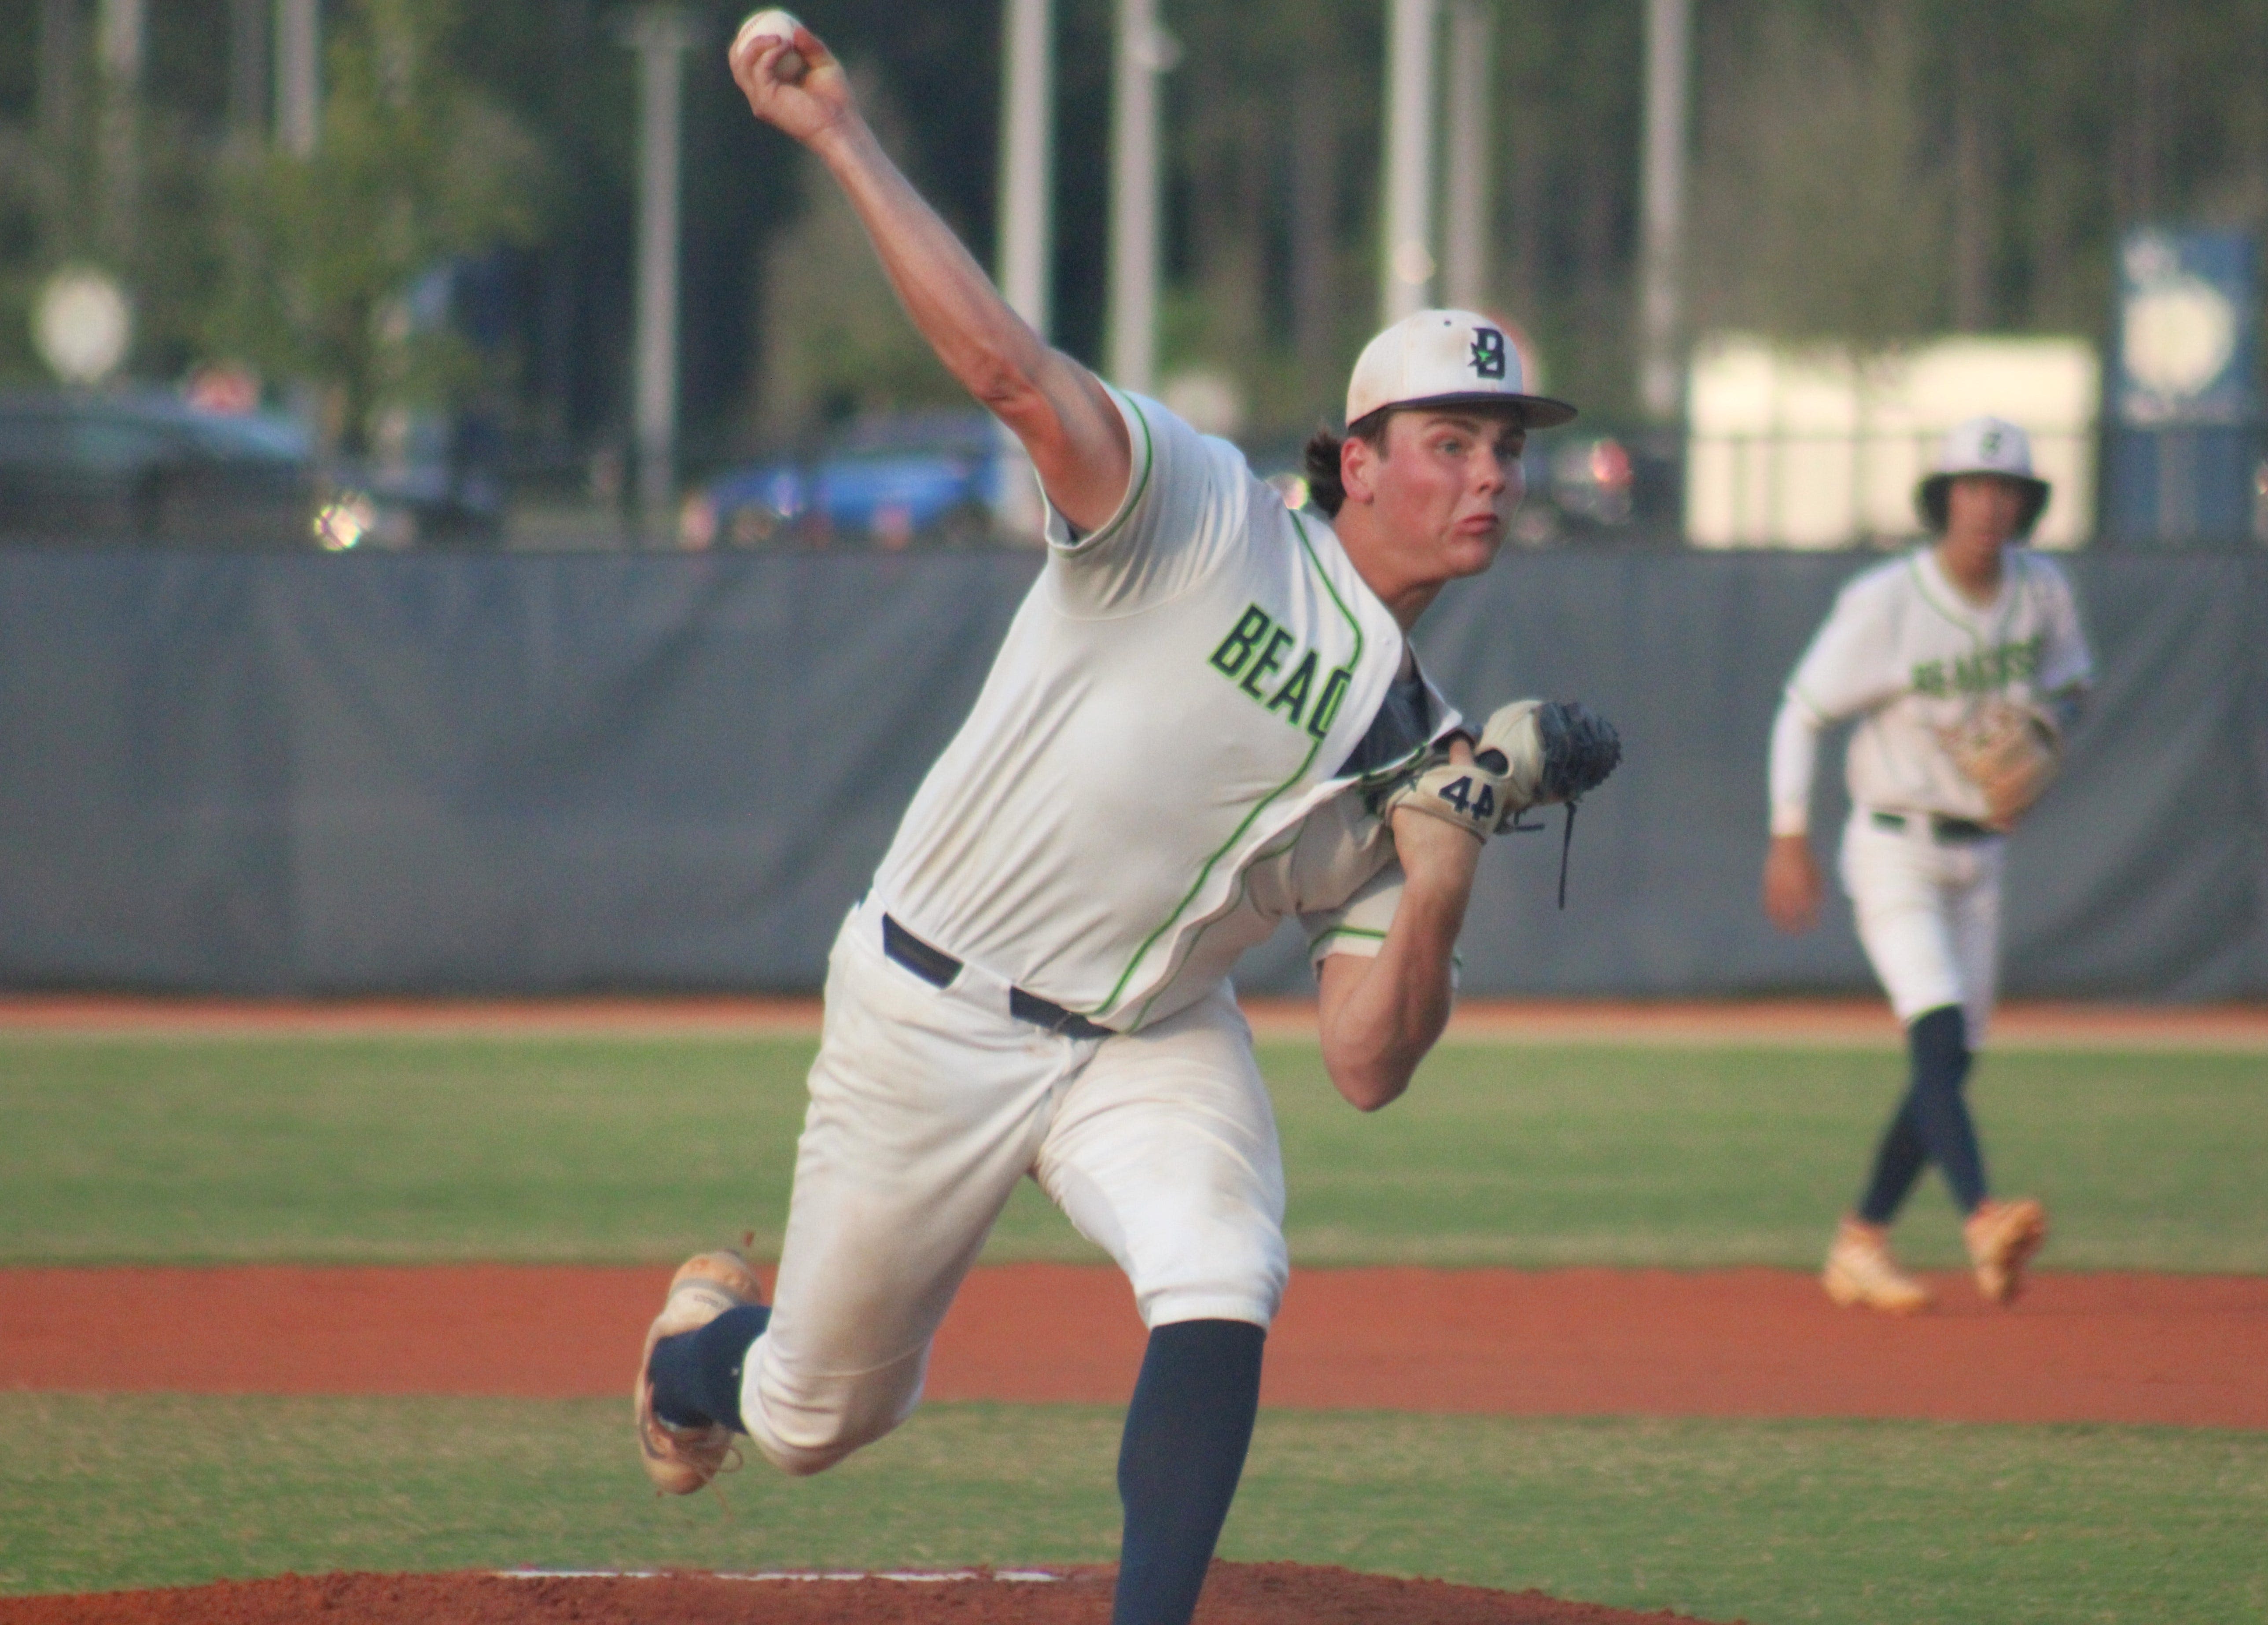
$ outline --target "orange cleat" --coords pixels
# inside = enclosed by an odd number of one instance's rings
[[[680,1268],[672,1279],[663,1309],[649,1327],[634,1389],[636,1425],[644,1471],[661,1494],[690,1495],[709,1484],[719,1473],[739,1464],[733,1431],[721,1424],[681,1428],[654,1415],[649,1367],[655,1345],[661,1338],[696,1330],[730,1309],[762,1304],[762,1285],[740,1253],[727,1249],[696,1254]]]
[[[1860,1305],[1895,1314],[1911,1314],[1927,1307],[1933,1300],[1927,1288],[1901,1269],[1889,1249],[1887,1229],[1849,1217],[1842,1220],[1822,1270],[1822,1283],[1830,1298],[1842,1308]]]

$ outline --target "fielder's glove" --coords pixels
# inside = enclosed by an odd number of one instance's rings
[[[1474,760],[1465,764],[1451,761],[1446,740],[1413,774],[1388,787],[1380,801],[1380,815],[1390,822],[1395,812],[1404,808],[1448,821],[1480,840],[1511,827],[1520,814],[1535,806],[1573,802],[1605,779],[1620,760],[1619,739],[1610,724],[1577,703],[1522,700],[1501,708],[1491,716],[1476,739],[1469,738]]]
[[[1939,731],[1939,739],[1960,770],[1983,790],[1988,806],[1984,823],[1996,829],[2009,830],[2049,787],[2060,769],[2063,735],[2054,718],[2042,708],[1995,698],[1977,705],[1959,724]]]

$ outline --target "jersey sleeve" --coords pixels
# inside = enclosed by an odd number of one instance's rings
[[[1774,837],[1808,833],[1821,723],[1809,710],[1791,695],[1784,699],[1771,732],[1768,770],[1770,832]]]
[[[1821,724],[1835,723],[1874,708],[1902,692],[1904,679],[1895,658],[1894,637],[1882,577],[1876,572],[1847,585],[1789,679],[1785,693]]]
[[[1404,875],[1397,861],[1386,865],[1338,907],[1302,913],[1300,920],[1309,938],[1309,960],[1318,970],[1324,959],[1335,953],[1374,958],[1381,950],[1404,888]]]
[[[2044,697],[2073,688],[2090,688],[2094,680],[2092,660],[2068,579],[2051,562],[2032,558],[2029,567],[2043,573],[2047,591],[2044,620],[2045,645],[2034,682],[2035,692]]]
[[[1094,532],[1079,535],[1049,504],[1044,533],[1059,602],[1074,614],[1122,614],[1173,597],[1205,572],[1241,534],[1252,478],[1240,452],[1227,443],[1200,435],[1182,419],[1153,401],[1112,389],[1108,391],[1125,423],[1132,454],[1127,491],[1112,518]]]

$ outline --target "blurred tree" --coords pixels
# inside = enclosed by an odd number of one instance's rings
[[[1542,354],[1544,386],[1578,401],[1594,419],[1628,411],[1635,398],[1632,298],[1641,115],[1643,0],[1604,4],[1551,0],[1505,11],[1497,28],[1498,128],[1505,155],[1498,165],[1495,279],[1497,308],[1527,329]]]
[[[541,148],[519,121],[475,86],[447,55],[455,18],[453,0],[352,0],[330,33],[320,139],[306,160],[280,151],[237,154],[229,195],[239,215],[227,246],[237,258],[208,317],[207,335],[217,352],[244,357],[274,375],[315,380],[328,393],[325,430],[350,452],[366,446],[379,405],[445,405],[475,383],[474,361],[462,340],[412,300],[413,282],[452,259],[535,238],[544,166]]]
[[[2102,333],[2108,322],[2117,240],[2126,226],[2149,220],[2198,221],[2248,228],[2268,241],[2268,12],[2257,0],[1717,0],[1701,11],[1693,294],[1697,320],[1794,337],[1842,337],[1874,343],[1958,327]]]
[[[908,318],[886,279],[857,215],[814,158],[799,151],[796,159],[806,202],[795,221],[775,237],[766,254],[763,386],[756,426],[761,442],[779,445],[862,413],[915,407],[968,404],[966,393],[943,368]],[[870,121],[895,157],[905,151],[902,124],[870,69],[853,66],[853,79]]]
[[[2006,73],[2005,4],[1994,0],[1975,0],[1955,7],[1940,34],[1941,49],[1950,59],[1941,82],[1949,88],[1951,190],[1951,325],[1962,331],[1980,331],[1994,324],[1996,263],[2000,229],[1995,216],[2000,119],[1993,89]]]
[[[1735,27],[1719,27],[1705,40],[1690,298],[1697,328],[1733,327],[1799,340],[1846,340],[1870,346],[1937,330],[1949,317],[1949,192],[1934,130],[1919,95],[1924,43],[1911,0],[1887,0],[1878,6],[1763,7]]]
[[[208,43],[198,35],[219,0],[176,0],[148,16],[140,90],[129,107],[98,97],[95,11],[85,0],[19,0],[0,8],[0,377],[46,377],[28,339],[31,306],[48,275],[64,262],[92,262],[119,276],[134,298],[136,335],[129,366],[140,374],[173,370],[194,353],[200,306],[214,273],[208,219],[210,200]],[[116,144],[122,131],[133,135],[132,164],[121,168]]]
[[[1382,48],[1383,15],[1376,0],[1260,0],[1236,9],[1165,4],[1164,20],[1183,45],[1180,63],[1166,79],[1167,213],[1161,373],[1195,370],[1225,375],[1238,386],[1248,409],[1247,435],[1258,440],[1297,436],[1332,415],[1355,350],[1366,336],[1376,290],[1367,257],[1375,232],[1377,83],[1366,68]]]
[[[47,272],[82,246],[70,199],[85,189],[90,155],[80,136],[81,109],[92,88],[92,55],[77,0],[39,0],[0,8],[0,376],[38,375],[42,370],[33,353],[28,325],[38,287]]]
[[[1697,6],[1691,300],[1696,321],[1876,341],[1962,327],[2101,332],[2120,230],[2145,217],[2268,228],[2268,7],[2257,0],[1710,0]],[[138,370],[163,377],[220,348],[256,358],[275,379],[322,376],[357,395],[341,426],[359,433],[377,393],[446,393],[464,381],[440,343],[385,344],[377,318],[424,266],[503,240],[525,246],[510,263],[522,438],[561,458],[619,433],[627,415],[634,122],[631,63],[608,28],[616,0],[337,0],[331,77],[341,145],[298,174],[227,133],[249,105],[254,0],[173,0],[151,7],[137,262]],[[1188,48],[1167,82],[1167,368],[1202,362],[1242,385],[1256,437],[1301,430],[1329,410],[1374,318],[1377,156],[1385,0],[1163,0],[1164,20]],[[1494,304],[1538,340],[1551,384],[1606,418],[1629,404],[1642,0],[1523,0],[1498,18]],[[744,455],[784,428],[766,369],[790,364],[777,331],[856,257],[787,143],[748,118],[722,69],[721,47],[751,0],[688,0],[711,35],[687,81],[684,430],[696,464]],[[98,246],[93,0],[0,0],[0,377],[37,376],[25,326],[31,294],[48,268]],[[908,171],[983,261],[991,259],[1001,0],[805,0],[799,11],[875,77]],[[1114,0],[1058,0],[1057,342],[1089,360],[1102,349]],[[910,399],[927,388],[880,359],[871,379],[799,389]],[[407,86],[378,40],[394,19],[418,40]]]

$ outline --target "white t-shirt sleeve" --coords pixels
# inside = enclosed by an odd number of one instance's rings
[[[1800,659],[1786,687],[1787,696],[1806,709],[1816,722],[1824,725],[1858,715],[1897,696],[1905,688],[1904,673],[1899,670],[1884,580],[1877,572],[1848,585],[1839,593],[1835,607]]]
[[[1128,488],[1116,512],[1099,529],[1079,537],[1050,503],[1045,526],[1050,571],[1062,607],[1076,615],[1122,614],[1170,599],[1208,571],[1243,535],[1253,476],[1235,446],[1202,435],[1157,401],[1110,389],[1126,427],[1131,452]]]
[[[1301,913],[1300,919],[1308,937],[1310,963],[1319,969],[1322,960],[1333,953],[1373,958],[1381,952],[1404,889],[1404,875],[1397,861],[1383,867],[1339,907]]]

